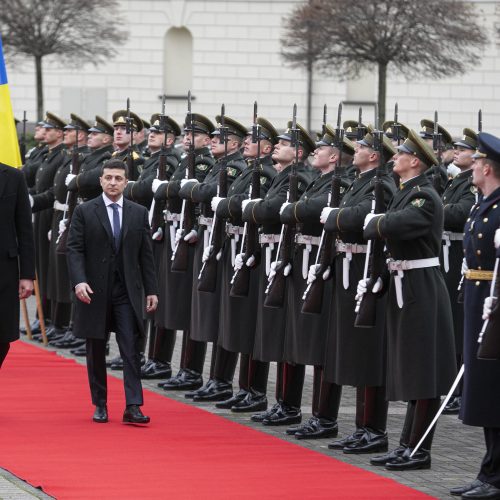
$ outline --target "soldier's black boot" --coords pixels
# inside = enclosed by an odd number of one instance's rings
[[[417,400],[414,415],[408,447],[402,455],[388,461],[385,465],[386,469],[402,471],[403,470],[429,469],[431,466],[431,455],[430,453],[435,427],[433,427],[424,440],[418,450],[414,454],[414,449],[417,445],[432,421],[440,405],[440,398],[433,399]]]
[[[443,410],[442,414],[457,414],[460,412],[461,402],[462,389],[463,385],[463,377],[456,389],[455,394],[452,396]],[[461,367],[463,362],[462,355],[457,355],[457,371],[459,371]]]
[[[269,416],[273,414],[281,408],[281,404],[283,397],[283,383],[284,378],[283,374],[284,370],[284,363],[280,361],[277,365],[276,380],[275,396],[277,402],[270,408],[266,410],[252,415],[250,418],[253,421],[262,423],[263,420],[268,418]]]
[[[217,350],[215,345],[213,345],[210,366],[209,376],[209,380],[204,385],[202,384],[198,389],[190,391],[183,396],[186,398],[191,399],[195,397],[198,393],[202,393],[207,390],[213,385],[214,381],[214,373]],[[203,353],[203,359],[199,356],[200,352],[194,350],[196,361],[192,357],[190,362],[192,365],[196,365],[202,374],[202,372],[205,359],[207,343],[203,342],[196,342],[196,344],[202,344],[206,347]],[[189,339],[187,344],[190,349],[195,347],[194,341]],[[188,355],[186,359],[191,358]]]
[[[241,353],[240,356],[240,361],[239,378],[238,382],[240,390],[230,398],[223,401],[218,402],[215,406],[220,409],[231,409],[235,405],[239,403],[245,399],[250,392],[249,383],[249,373],[250,355]]]
[[[315,365],[314,372],[313,395],[313,404],[312,406],[313,416],[304,424],[287,429],[288,434],[294,433],[296,439],[315,439],[336,437],[338,433],[338,427],[337,420],[341,397],[342,387],[336,384],[323,380],[323,371],[321,367]]]
[[[365,397],[363,426],[365,432],[357,442],[346,445],[343,449],[344,453],[351,454],[376,453],[387,452],[388,448],[388,438],[386,430],[386,426],[388,410],[388,403],[385,398],[385,387],[364,387]]]
[[[242,401],[235,404],[231,407],[231,411],[236,413],[249,412],[258,412],[267,410],[268,403],[267,396],[267,386],[270,364],[267,362],[258,361],[250,358],[248,363],[247,376],[247,381],[246,386],[249,393]],[[244,374],[240,372],[240,379],[243,381]],[[243,387],[242,382],[240,382],[240,387]]]
[[[152,332],[149,346],[148,359],[146,363],[141,369],[141,378],[146,379],[171,378],[172,374],[171,364],[171,360],[173,353],[173,348],[175,344],[175,330],[169,330],[157,327]],[[170,341],[174,337],[174,342]]]
[[[364,388],[358,387],[356,391],[356,403],[355,422],[356,430],[352,433],[341,439],[332,442],[328,444],[328,448],[331,449],[343,450],[347,446],[355,443],[363,436],[365,429],[363,428],[364,420],[365,398],[365,393]]]
[[[281,404],[281,408],[268,417],[262,420],[262,425],[274,426],[294,424],[301,422],[302,416],[300,407],[301,405],[302,393],[305,375],[305,365],[284,363],[283,378],[283,398]]]

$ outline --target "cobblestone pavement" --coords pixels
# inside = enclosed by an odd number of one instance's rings
[[[450,499],[449,488],[468,483],[476,477],[478,468],[485,451],[482,430],[478,428],[465,426],[454,416],[443,415],[439,420],[432,449],[432,466],[431,470],[399,472],[392,472],[369,464],[370,455],[346,455],[339,451],[328,450],[327,445],[330,440],[298,440],[285,434],[285,427],[267,427],[251,422],[247,414],[234,414],[227,410],[219,410],[212,404],[200,403],[195,405],[217,415],[316,451],[389,478],[440,499]],[[355,398],[355,390],[350,387],[344,387],[339,416],[339,438],[349,434],[354,430]],[[388,427],[390,443],[390,448],[397,446],[406,408],[405,403],[391,403],[389,409]],[[312,367],[307,367],[304,387],[302,412],[304,420],[311,415],[312,384]],[[144,388],[165,396],[191,405],[196,403],[184,398],[184,394],[172,391],[168,393],[157,387],[158,380],[144,381]],[[276,372],[274,363],[270,371],[268,394],[270,404],[274,403],[275,378]],[[172,363],[174,373],[178,370],[181,344],[181,335],[179,331]],[[9,496],[3,492],[2,472],[0,468],[0,498],[15,499],[34,498],[29,496]],[[209,344],[205,365],[204,381],[208,379],[209,362],[211,354],[211,349]],[[110,358],[118,354],[118,348],[112,335],[110,353]],[[66,350],[59,350],[60,355],[76,359],[80,363],[85,364],[85,358],[75,358]],[[121,377],[121,372],[109,371],[113,376]],[[147,415],[147,395],[144,410]],[[89,415],[93,410],[89,403]],[[234,383],[237,385],[237,374]]]

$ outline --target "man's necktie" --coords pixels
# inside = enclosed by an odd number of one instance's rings
[[[115,250],[118,251],[120,244],[120,240],[121,230],[120,225],[119,208],[118,204],[114,203],[110,205],[113,210],[113,239],[114,237]]]

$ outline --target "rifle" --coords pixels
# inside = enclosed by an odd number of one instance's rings
[[[23,112],[22,128],[22,132],[21,139],[19,145],[22,164],[24,165],[26,158],[26,126],[27,120],[26,115],[26,111]]]
[[[368,241],[367,251],[365,261],[363,279],[367,279],[370,272],[367,286],[367,290],[363,296],[357,301],[355,308],[356,315],[355,326],[362,328],[371,328],[375,326],[376,322],[376,310],[378,295],[373,293],[372,289],[378,279],[382,274],[385,262],[384,255],[384,241],[375,239]],[[374,149],[379,152],[379,164],[377,168],[374,183],[374,196],[371,213],[381,213],[385,212],[384,190],[383,183],[383,176],[385,165],[383,150],[383,132],[378,130],[373,132],[374,138]]]
[[[358,113],[358,119],[357,136],[357,140],[362,140],[363,138],[366,134],[366,128],[362,123],[362,108],[360,105]]]
[[[245,222],[241,245],[240,253],[244,252],[243,261],[243,265],[240,269],[236,269],[231,280],[231,285],[230,296],[237,297],[244,297],[248,296],[250,284],[250,273],[253,269],[245,264],[252,255],[255,255],[258,245],[258,225],[252,222]],[[254,105],[252,132],[252,143],[257,144],[257,155],[253,162],[252,178],[249,193],[249,199],[253,199],[260,198],[260,126],[257,122],[257,103],[255,100]]]
[[[332,232],[327,232],[323,229],[317,254],[315,264],[320,266],[316,273],[316,279],[307,286],[302,297],[303,301],[301,313],[320,314],[322,311],[325,281],[322,276],[323,274],[333,262],[336,233]],[[337,208],[340,206],[341,188],[341,166],[344,131],[341,127],[342,103],[339,103],[338,110],[337,125],[335,137],[335,145],[339,151],[338,159],[334,168],[334,172],[331,183],[331,188],[328,199],[328,205],[332,208]]]
[[[195,203],[185,198],[182,203],[182,207],[180,220],[181,238],[175,245],[171,258],[172,264],[170,269],[174,272],[183,272],[187,271],[189,262],[189,243],[184,240],[184,236],[188,234],[194,227],[195,223]],[[195,145],[194,147],[195,134],[193,116],[191,109],[191,90],[188,93],[188,111],[186,119],[186,124],[188,124],[188,128],[191,132],[191,138],[187,157],[186,174],[186,178],[191,179],[195,179]]]
[[[68,234],[70,225],[74,210],[76,207],[78,200],[78,191],[67,191],[66,198],[66,208],[63,213],[63,220],[66,219],[65,229],[58,237],[56,243],[56,254],[65,254],[66,252]],[[79,175],[80,165],[80,158],[78,150],[78,135],[79,129],[76,129],[76,140],[72,150],[72,157],[69,174]]]
[[[482,132],[482,111],[483,110],[479,109],[478,114],[478,133]]]
[[[198,277],[198,291],[215,293],[217,282],[217,269],[223,247],[225,236],[225,221],[217,217],[214,211],[212,222],[212,229],[210,233],[209,244],[212,248],[207,260],[203,264]],[[228,137],[228,127],[225,126],[225,104],[221,105],[221,123],[219,129],[219,141],[224,143],[224,155],[223,166],[219,171],[218,178],[217,197],[227,197],[227,159]]]
[[[401,141],[401,136],[400,132],[401,126],[398,121],[398,103],[395,103],[394,117],[393,130],[393,140],[397,141],[397,145],[399,146]]]
[[[129,179],[135,181],[138,177],[138,173],[135,164],[133,156],[134,149],[133,148],[133,135],[134,131],[133,124],[133,119],[130,113],[130,98],[127,98],[127,105],[126,128],[126,133],[130,135],[130,142],[128,147],[127,162],[128,173]]]
[[[282,227],[274,267],[275,275],[270,274],[267,287],[265,291],[266,296],[264,302],[265,307],[282,308],[284,303],[286,286],[286,277],[284,273],[286,266],[291,263],[295,228],[295,224],[283,224]],[[298,176],[296,171],[298,162],[299,142],[299,132],[296,121],[297,105],[294,103],[293,112],[293,117],[291,133],[291,146],[295,148],[295,160],[291,167],[291,171],[289,175],[289,185],[287,199],[288,202],[293,203],[297,201],[298,195]]]
[[[441,166],[442,162],[442,135],[439,131],[438,120],[438,113],[436,109],[434,116],[433,146],[433,148],[437,153],[438,164],[434,166],[433,177],[433,185],[437,192],[441,193],[442,189],[440,171]]]
[[[478,339],[479,345],[477,356],[478,359],[491,360],[496,360],[500,359],[500,299],[500,280],[498,276],[498,272],[500,257],[497,257],[495,263],[494,271],[490,289],[490,296],[494,297],[492,310],[488,319],[485,320]]]
[[[150,209],[151,219],[151,229],[152,239],[156,241],[161,241],[163,238],[163,231],[165,222],[163,213],[167,202],[158,202],[153,198],[152,204]],[[166,166],[167,150],[166,146],[167,136],[167,117],[165,114],[165,94],[162,97],[162,112],[160,116],[160,128],[164,134],[164,138],[159,155],[159,161],[157,174],[157,178],[161,181],[165,181],[167,171]]]

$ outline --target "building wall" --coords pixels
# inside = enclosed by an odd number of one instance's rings
[[[91,120],[97,112],[110,119],[112,112],[125,107],[126,98],[130,97],[133,110],[145,118],[160,110],[160,96],[164,91],[164,56],[166,32],[172,27],[186,27],[192,35],[193,51],[192,79],[193,109],[212,118],[219,113],[221,104],[225,102],[227,114],[245,123],[251,122],[254,99],[259,102],[259,114],[268,118],[281,129],[291,117],[293,102],[298,104],[298,121],[306,122],[306,75],[304,71],[285,67],[280,56],[280,40],[283,18],[300,0],[145,0],[137,1],[119,0],[131,38],[120,50],[116,58],[98,67],[89,64],[77,69],[63,67],[55,62],[45,62],[45,108],[66,117],[72,110]],[[432,117],[435,109],[439,111],[439,121],[454,134],[459,135],[463,127],[477,128],[477,110],[483,108],[483,129],[500,135],[500,69],[499,38],[493,36],[494,27],[500,20],[500,1],[476,0],[479,22],[492,38],[478,67],[467,74],[449,79],[408,81],[402,76],[389,71],[387,99],[387,117],[392,116],[394,103],[398,101],[400,121],[417,129],[421,118]],[[376,97],[376,77],[368,75],[363,82],[340,82],[316,73],[313,85],[312,128],[320,129],[324,103],[329,104],[329,122],[335,122],[337,103],[355,94],[365,101],[374,101]],[[33,64],[28,62],[8,68],[11,93],[16,117],[26,110],[30,119],[35,120],[36,101]],[[167,113],[182,123],[186,109],[185,100],[167,99]],[[344,118],[357,118],[357,106],[346,106]],[[364,111],[364,121],[373,122],[373,107],[367,106]],[[165,70],[175,73],[176,67]]]

